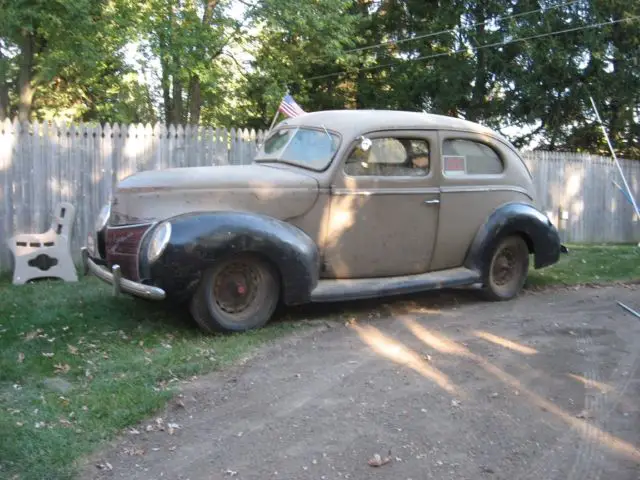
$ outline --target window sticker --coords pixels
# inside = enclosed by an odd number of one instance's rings
[[[466,174],[466,156],[451,155],[443,156],[444,170],[445,174],[449,176],[457,176]]]

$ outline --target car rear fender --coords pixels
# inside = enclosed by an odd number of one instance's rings
[[[277,269],[282,285],[282,300],[287,304],[298,304],[307,302],[319,279],[319,255],[317,247],[312,239],[297,227],[274,218],[259,214],[244,212],[222,211],[218,212],[200,212],[185,214],[167,219],[171,223],[172,231],[169,243],[160,258],[150,266],[141,262],[141,273],[155,284],[177,297],[187,298],[195,290],[203,272],[221,259],[238,253],[254,253],[269,261]]]
[[[562,248],[558,231],[547,216],[530,204],[516,202],[505,204],[494,210],[477,232],[465,258],[464,266],[484,273],[490,263],[493,250],[500,240],[510,235],[517,234],[521,235],[527,243],[530,252],[534,254],[534,268],[539,269],[556,263],[559,259]]]

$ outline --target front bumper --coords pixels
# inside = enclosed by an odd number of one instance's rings
[[[161,300],[165,299],[166,295],[164,290],[155,286],[146,285],[123,278],[120,269],[119,265],[113,265],[110,270],[103,266],[101,266],[94,262],[89,255],[87,247],[81,248],[82,254],[83,267],[85,275],[89,273],[93,274],[105,283],[112,285],[113,289],[113,295],[116,296],[123,292],[134,296],[151,300]]]

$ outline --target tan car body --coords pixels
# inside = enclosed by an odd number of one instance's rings
[[[281,122],[270,136],[282,130],[300,128],[314,130],[338,140],[338,148],[327,163],[318,168],[266,159],[262,149],[252,165],[199,167],[143,172],[123,180],[114,192],[108,224],[98,226],[116,231],[139,225],[153,226],[168,219],[208,212],[247,213],[273,219],[300,229],[310,244],[299,251],[316,250],[307,262],[317,262],[317,271],[309,265],[308,293],[304,300],[285,303],[313,302],[313,292],[324,285],[335,292],[326,299],[340,299],[336,280],[351,280],[369,285],[367,296],[374,296],[376,279],[419,276],[435,272],[459,272],[460,268],[482,270],[480,250],[488,248],[488,224],[507,225],[515,214],[523,226],[530,216],[537,233],[521,231],[531,251],[541,258],[535,262],[537,267],[555,263],[560,247],[556,230],[537,209],[532,177],[518,152],[505,138],[488,128],[456,118],[413,112],[360,110],[356,111],[326,111],[307,114]],[[388,175],[357,174],[362,169],[370,168],[369,162],[354,162],[353,151],[366,152],[363,141],[379,145],[377,153],[401,144],[428,148],[428,153],[415,156],[422,167],[429,164],[425,174],[398,174]],[[443,145],[451,140],[473,142],[460,144],[475,148],[488,148],[498,156],[503,170],[473,175],[458,170],[445,174],[443,158],[469,169],[467,156],[443,156]],[[551,244],[548,254],[536,250],[535,245]],[[142,275],[125,275],[123,281],[138,282]],[[347,171],[345,162],[350,158],[357,172]],[[164,293],[168,286],[158,287],[152,277],[148,283]],[[94,246],[88,257],[99,257]],[[137,269],[144,269],[136,252]],[[481,271],[476,278],[468,278],[470,284],[482,277]],[[114,261],[107,261],[105,266],[112,269]],[[362,153],[363,158],[372,158],[373,154]],[[442,279],[435,282],[446,286]]]

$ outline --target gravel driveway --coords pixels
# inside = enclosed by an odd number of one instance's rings
[[[485,304],[466,291],[428,294],[399,300],[349,304],[354,321],[326,323],[264,349],[238,367],[184,383],[182,398],[160,413],[162,430],[153,418],[137,427],[139,434],[127,434],[93,457],[83,470],[82,478],[173,479],[485,479],[640,480],[640,320],[616,305],[616,300],[640,309],[640,286],[568,289],[525,294],[514,302]],[[341,313],[346,305],[331,305],[314,314],[316,319]],[[295,314],[307,319],[313,308]],[[369,460],[385,464],[371,467]]]

